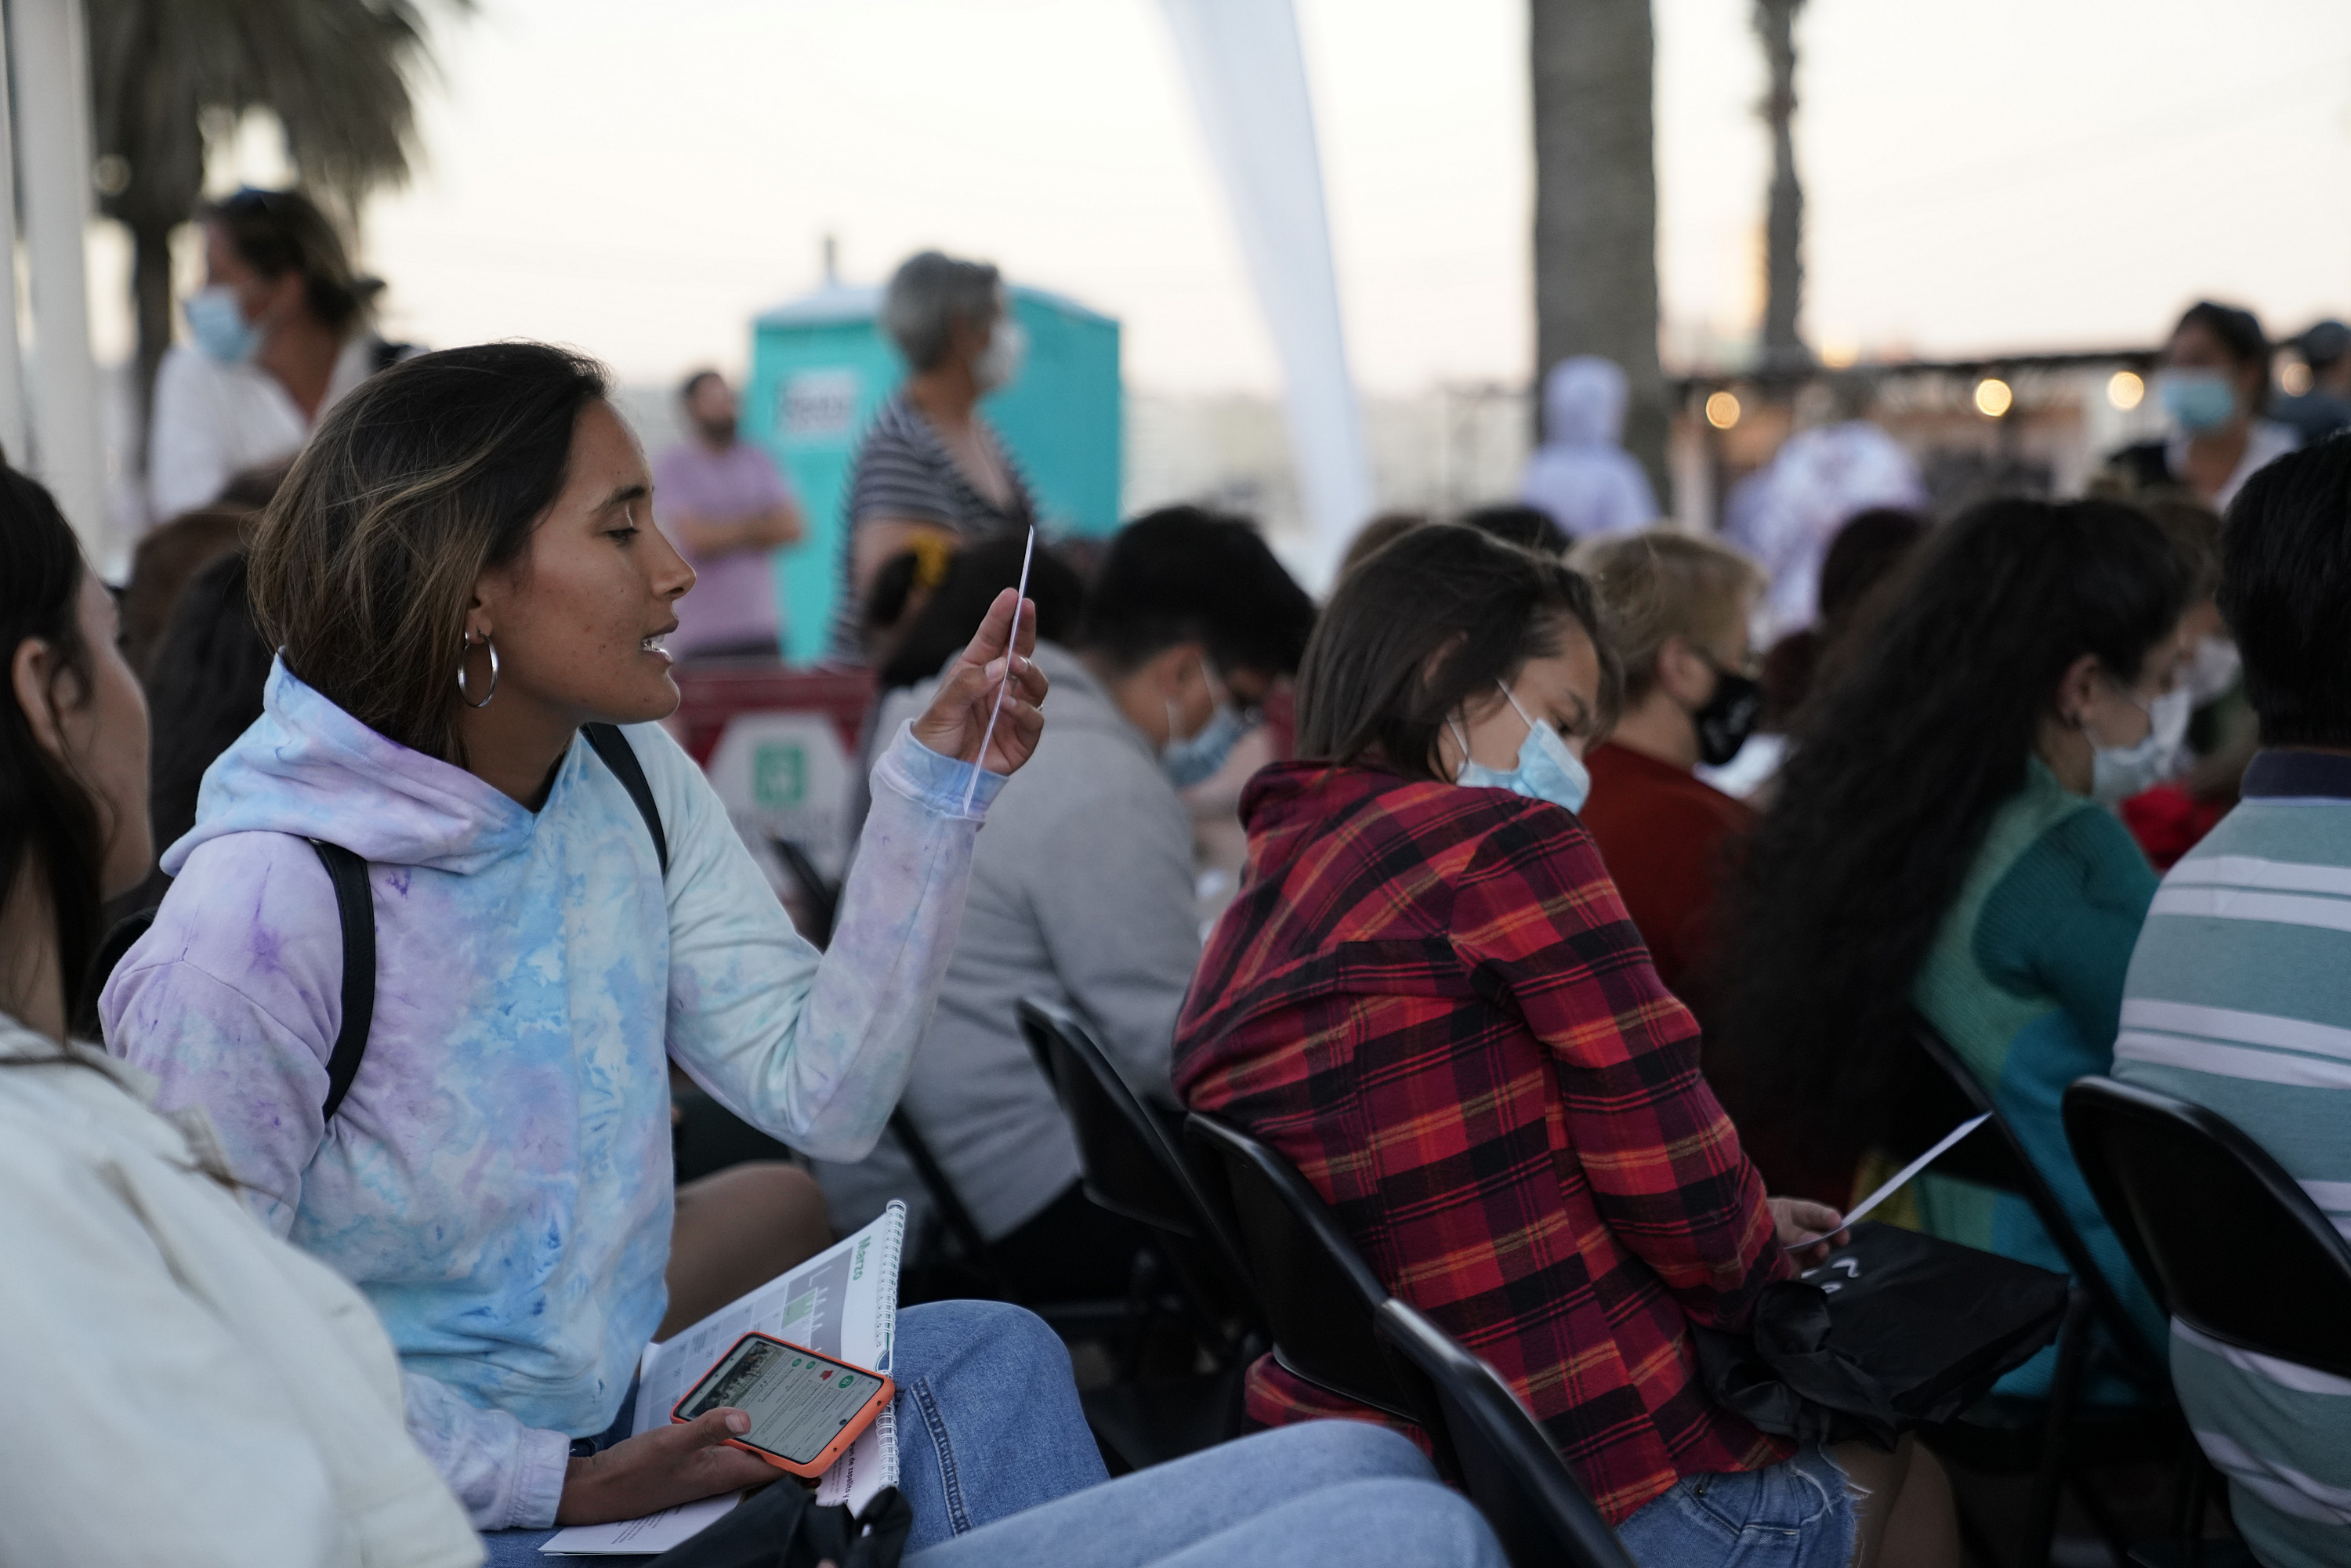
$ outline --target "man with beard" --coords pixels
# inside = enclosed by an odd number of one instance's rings
[[[654,510],[663,528],[698,575],[695,591],[677,605],[681,626],[666,642],[673,653],[684,658],[780,656],[778,589],[770,552],[800,540],[806,528],[800,506],[772,459],[757,444],[737,439],[737,397],[718,371],[702,369],[687,378],[680,392],[692,435],[661,455],[654,464]]]

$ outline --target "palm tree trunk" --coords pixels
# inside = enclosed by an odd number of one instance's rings
[[[1531,0],[1530,47],[1535,155],[1534,272],[1538,375],[1572,354],[1598,354],[1620,364],[1630,384],[1624,444],[1647,471],[1662,505],[1670,507],[1665,456],[1668,415],[1659,359],[1653,110],[1654,40],[1649,0]]]
[[[1802,244],[1803,196],[1795,164],[1792,128],[1795,108],[1793,23],[1804,0],[1756,0],[1752,21],[1765,51],[1770,86],[1761,110],[1772,138],[1772,176],[1769,190],[1766,228],[1766,298],[1762,330],[1764,365],[1775,369],[1800,369],[1811,364],[1811,355],[1799,332],[1803,279]]]
[[[155,382],[162,359],[172,341],[172,307],[171,236],[172,223],[148,218],[129,223],[132,246],[131,289],[135,307],[136,356],[133,405],[138,420],[133,463],[141,476],[146,472]]]

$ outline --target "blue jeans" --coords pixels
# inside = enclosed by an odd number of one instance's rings
[[[1103,1481],[1107,1474],[1080,1406],[1065,1346],[1041,1321],[1023,1309],[998,1302],[955,1301],[905,1308],[899,1312],[893,1356],[901,1490],[914,1509],[914,1521],[907,1549],[910,1552]],[[544,1556],[538,1549],[554,1531],[519,1529],[484,1535],[488,1568],[589,1562]],[[600,1565],[651,1562],[649,1558],[606,1557]]]
[[[1505,1568],[1500,1547],[1472,1504],[1437,1483],[1426,1460],[1408,1440],[1384,1427],[1340,1419],[1286,1426],[1122,1478],[910,1553],[904,1568],[1228,1568],[1231,1564],[1278,1563],[1286,1568]]]
[[[1650,1568],[1849,1568],[1857,1527],[1853,1495],[1843,1469],[1824,1449],[1814,1445],[1782,1464],[1756,1471],[1688,1477],[1639,1510],[1619,1526],[1618,1536],[1635,1563]]]

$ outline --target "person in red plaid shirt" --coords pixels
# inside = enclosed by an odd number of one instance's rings
[[[1431,526],[1403,536],[1343,580],[1303,657],[1298,705],[1298,759],[1260,771],[1241,802],[1250,852],[1244,888],[1217,924],[1177,1026],[1175,1084],[1188,1106],[1239,1125],[1288,1156],[1329,1203],[1374,1272],[1510,1380],[1638,1562],[1689,1568],[1726,1562],[1958,1563],[1948,1483],[1925,1449],[1796,1448],[1713,1404],[1698,1375],[1690,1324],[1740,1329],[1761,1286],[1792,1271],[1783,1246],[1835,1229],[1836,1210],[1798,1199],[1770,1199],[1698,1068],[1698,1026],[1660,980],[1601,858],[1575,815],[1589,787],[1581,758],[1613,717],[1618,672],[1599,641],[1589,585],[1567,566],[1457,527]],[[1265,1358],[1250,1370],[1249,1412],[1268,1426],[1330,1416],[1384,1419]]]

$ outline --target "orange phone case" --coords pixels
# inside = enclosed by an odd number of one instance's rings
[[[678,1412],[697,1397],[714,1373],[747,1340],[762,1340],[862,1375],[877,1378],[880,1385],[875,1393],[812,1460],[797,1462],[738,1438],[728,1437],[726,1442],[789,1473],[811,1480],[821,1476],[878,1416],[894,1397],[895,1384],[889,1375],[858,1365],[758,1331],[743,1333],[726,1348],[673,1408],[672,1419],[674,1424],[689,1420]]]

